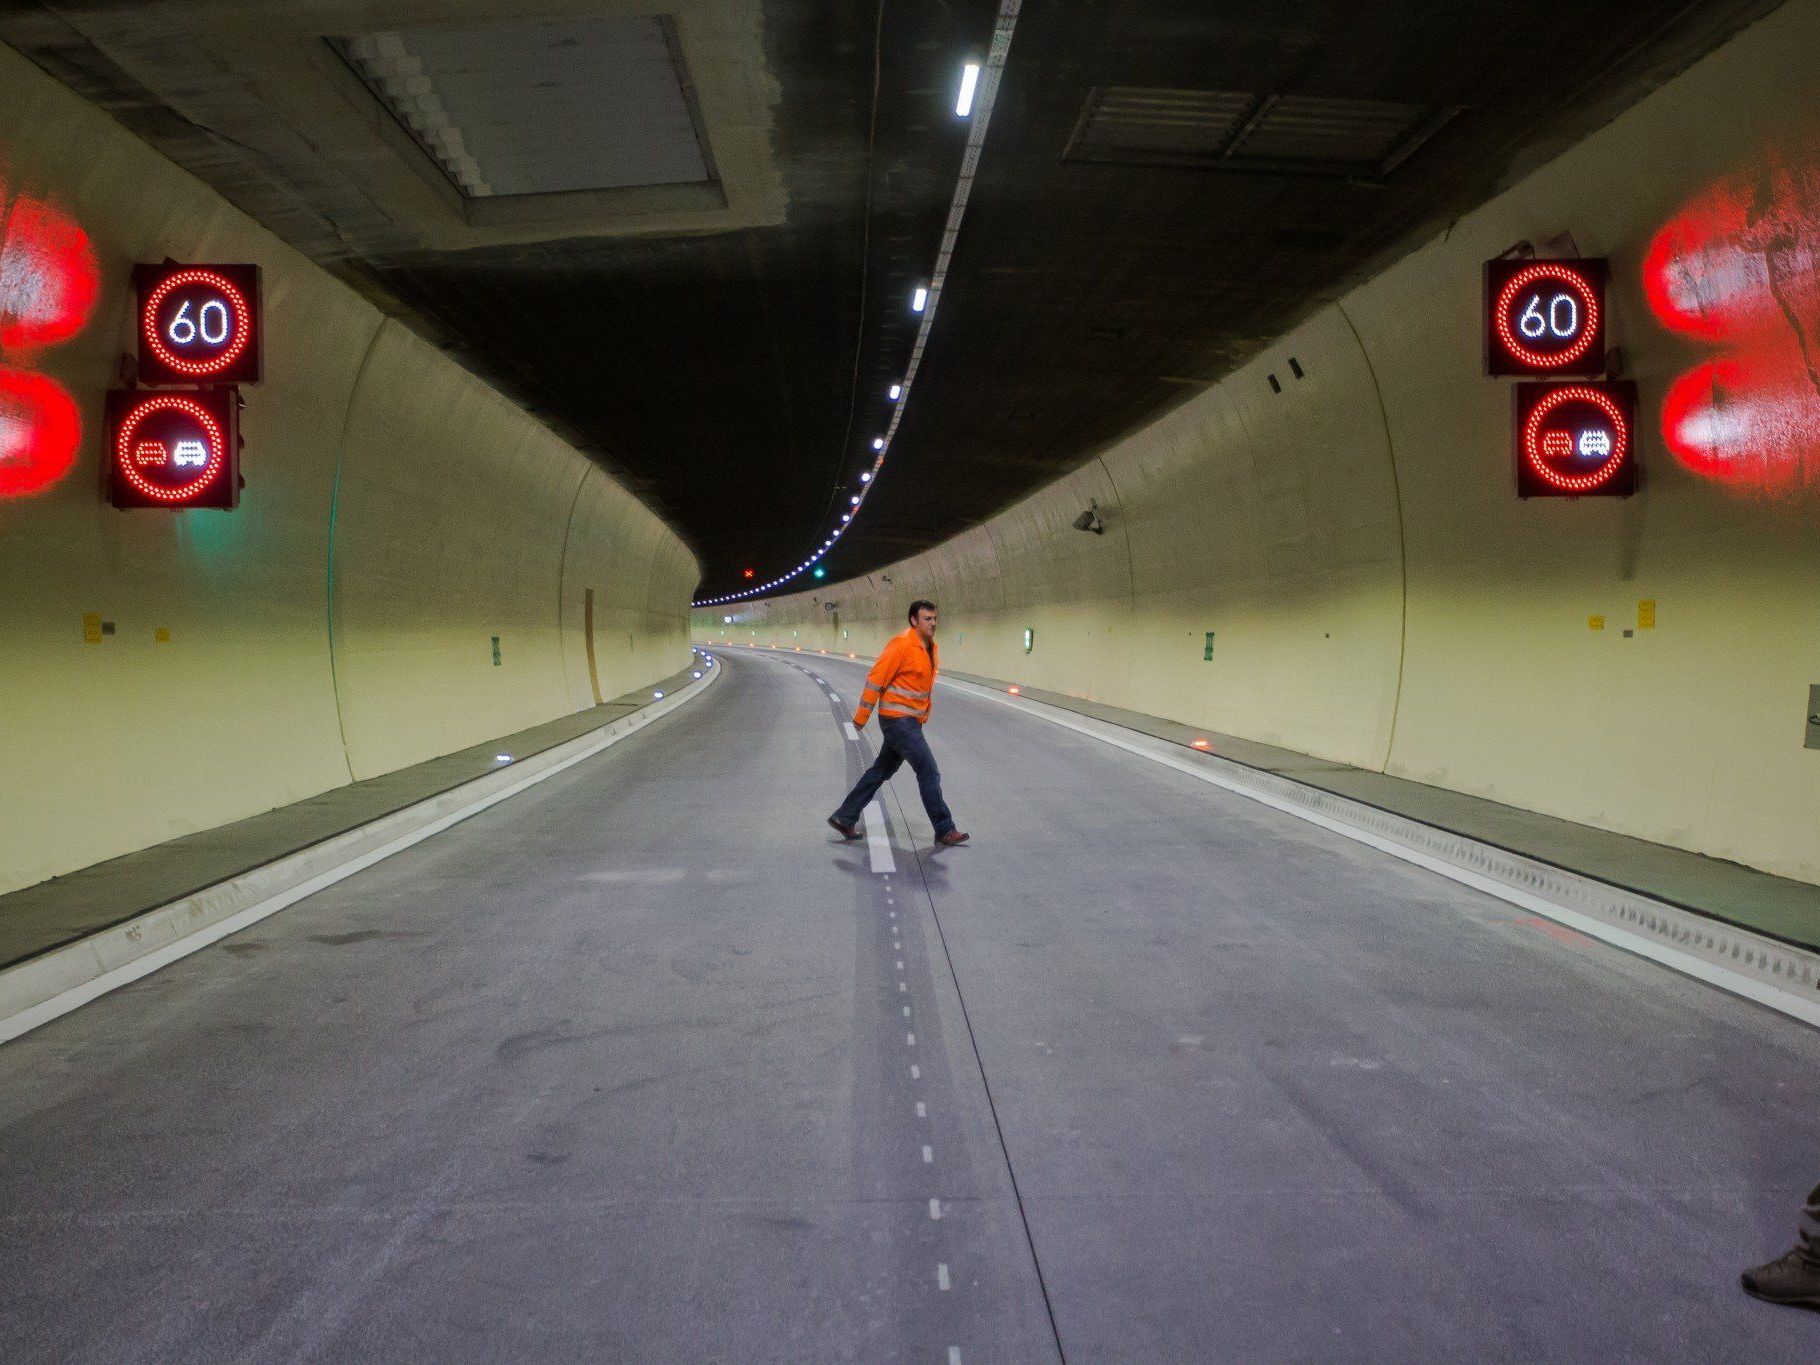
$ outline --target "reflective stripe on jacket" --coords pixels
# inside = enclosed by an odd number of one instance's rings
[[[933,643],[926,648],[913,629],[906,629],[889,642],[868,675],[853,722],[856,727],[864,727],[875,707],[881,717],[911,717],[924,724],[929,716],[936,669],[936,652]]]

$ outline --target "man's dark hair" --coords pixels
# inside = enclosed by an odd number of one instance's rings
[[[917,599],[910,604],[907,615],[907,620],[913,624],[918,613],[926,609],[932,612],[937,610],[935,603],[924,599]]]

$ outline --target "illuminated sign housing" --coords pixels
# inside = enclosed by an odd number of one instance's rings
[[[1600,375],[1605,372],[1607,348],[1606,263],[1603,259],[1536,260],[1502,259],[1486,262],[1484,296],[1486,369],[1489,375]]]
[[[230,388],[190,391],[116,391],[108,393],[106,430],[110,502],[118,508],[235,508],[239,499],[238,393]]]
[[[1629,382],[1520,383],[1514,386],[1514,436],[1517,488],[1520,497],[1629,496],[1636,488],[1635,433],[1636,386]]]
[[[137,297],[138,373],[141,382],[154,385],[233,384],[258,382],[261,377],[260,269],[254,265],[137,265],[134,276]]]

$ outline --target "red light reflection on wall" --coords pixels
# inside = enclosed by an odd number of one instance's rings
[[[1714,343],[1722,352],[1674,381],[1664,398],[1661,429],[1670,452],[1689,470],[1743,490],[1783,494],[1805,485],[1820,486],[1820,143],[1798,156],[1772,151],[1754,176],[1719,181],[1688,202],[1655,236],[1644,258],[1643,285],[1652,313],[1671,331]]]
[[[0,183],[0,351],[9,359],[29,358],[36,350],[70,340],[88,323],[99,295],[100,275],[88,236],[68,215],[39,199],[22,196],[12,200]],[[57,483],[73,468],[81,436],[80,415],[75,401],[63,387],[44,375],[0,364],[0,500],[39,494]]]
[[[0,368],[0,499],[19,497],[41,492],[61,479],[73,465],[80,438],[80,420],[76,404],[64,388],[44,375]]]
[[[1813,468],[1820,431],[1820,399],[1797,354],[1786,351],[1713,359],[1680,376],[1670,387],[1663,402],[1662,427],[1668,449],[1688,468],[1708,478],[1767,492],[1785,492],[1817,477]]]
[[[100,277],[88,236],[63,213],[37,199],[19,198],[6,218],[4,241],[0,245],[0,346],[10,350],[41,347],[69,340],[85,326],[98,298]]]

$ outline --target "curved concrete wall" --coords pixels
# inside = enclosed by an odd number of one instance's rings
[[[694,557],[652,513],[522,411],[15,55],[0,49],[0,215],[23,202],[45,203],[88,235],[102,289],[85,328],[62,346],[0,354],[0,369],[47,374],[76,398],[85,428],[76,467],[46,492],[0,501],[0,892],[548,720],[669,675],[687,662],[687,604],[698,575]],[[99,430],[103,399],[131,342],[130,265],[163,259],[258,261],[266,271],[266,381],[246,391],[243,505],[234,512],[113,512],[104,501]],[[0,314],[40,283],[0,263]],[[114,623],[115,633],[86,643],[86,614]],[[592,591],[594,675],[584,631]]]
[[[1820,881],[1820,752],[1803,748],[1807,687],[1820,681],[1820,407],[1806,361],[1820,257],[1820,120],[1811,99],[1811,55],[1820,50],[1820,3],[1798,0],[1738,37],[1604,129],[1271,345],[1249,365],[1066,478],[949,543],[866,578],[752,606],[695,616],[696,636],[871,653],[894,630],[913,595],[941,603],[948,666],[1080,695]],[[1510,384],[1481,373],[1481,263],[1522,239],[1544,244],[1567,230],[1582,253],[1611,257],[1613,334],[1638,385],[1644,487],[1632,500],[1519,501],[1510,469]],[[1792,392],[1713,392],[1737,426],[1760,398],[1757,444],[1703,462],[1669,449],[1663,403],[1677,383],[1725,345],[1779,347],[1800,377]],[[1653,315],[1643,272],[1671,224],[1730,221],[1708,201],[1735,207],[1732,236],[1676,256],[1677,288],[1713,308],[1693,330]],[[1764,331],[1725,337],[1726,295],[1740,280],[1768,282]],[[1103,538],[1069,528],[1094,497],[1109,524]],[[1657,604],[1653,629],[1638,616],[1644,601]]]

